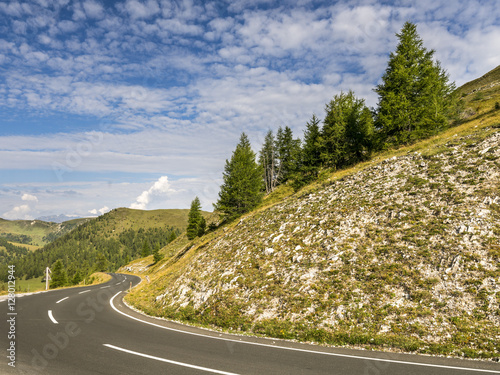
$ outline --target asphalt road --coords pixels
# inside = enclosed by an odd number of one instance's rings
[[[390,374],[463,375],[500,373],[500,364],[491,362],[469,361],[421,356],[327,348],[269,339],[253,338],[222,334],[146,317],[129,309],[123,304],[122,299],[131,282],[135,285],[140,279],[129,275],[114,274],[112,280],[105,284],[95,286],[59,290],[16,298],[14,309],[10,311],[8,301],[0,302],[0,309],[3,315],[0,321],[0,343],[3,353],[0,364],[0,374],[41,374],[60,375],[95,374],[260,374],[352,374],[369,375]],[[15,338],[9,339],[9,335],[15,334]]]

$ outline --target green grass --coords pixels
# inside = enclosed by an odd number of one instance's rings
[[[26,279],[15,279],[16,287],[16,292],[21,293],[43,291],[46,287],[45,281],[42,282],[43,277],[37,277],[39,278]],[[100,284],[106,282],[112,278],[111,276],[105,273],[97,272],[92,274],[89,278],[79,284],[71,287],[87,285],[91,285]],[[4,295],[7,294],[7,283],[0,282],[0,295]]]

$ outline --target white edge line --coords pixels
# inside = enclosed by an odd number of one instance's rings
[[[79,294],[81,294],[92,291],[90,290],[86,290],[81,292],[77,293]]]
[[[51,320],[54,324],[58,324],[58,323],[55,319],[52,314],[52,310],[48,310],[48,315]]]
[[[189,364],[175,361],[137,352],[107,344],[102,344],[109,348],[124,352],[135,355],[168,363],[181,366],[199,370],[212,373],[226,375],[239,375],[235,373],[221,371]]]
[[[110,304],[113,309],[119,313],[132,319],[140,322],[164,329],[176,332],[197,336],[244,344],[260,346],[286,350],[310,353],[324,355],[357,359],[382,362],[386,362],[409,365],[429,367],[476,372],[491,373],[500,374],[500,371],[493,370],[479,369],[442,365],[423,363],[404,361],[379,358],[375,358],[343,354],[310,350],[297,348],[292,348],[275,345],[266,344],[218,337],[197,333],[185,331],[160,325],[139,319],[120,311],[114,306],[113,301],[116,296],[122,292],[120,291],[115,294],[110,300]]]
[[[57,304],[69,298],[69,296],[64,298],[63,298],[60,300],[55,303]]]

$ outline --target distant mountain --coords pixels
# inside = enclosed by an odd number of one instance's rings
[[[76,216],[70,216],[62,214],[59,215],[55,215],[45,216],[38,217],[36,220],[44,221],[47,222],[62,223],[66,221],[74,220],[75,219],[80,219],[84,217]]]

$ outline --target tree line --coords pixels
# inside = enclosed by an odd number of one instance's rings
[[[16,267],[16,276],[20,278],[24,277],[28,279],[44,276],[45,267],[49,266],[53,270],[55,266],[60,279],[64,285],[72,285],[77,284],[94,272],[101,271],[101,272],[114,271],[133,260],[143,256],[147,256],[165,246],[176,238],[180,233],[179,229],[173,227],[129,229],[124,231],[117,235],[109,233],[103,233],[101,222],[107,218],[100,217],[94,220],[85,223],[41,248],[32,252],[25,252],[11,261]]]
[[[322,121],[314,114],[306,124],[303,139],[295,138],[289,126],[279,127],[275,135],[271,129],[266,135],[258,156],[252,149],[247,135],[243,133],[230,159],[226,161],[218,200],[213,207],[222,214],[223,221],[230,221],[255,208],[261,201],[263,196],[272,192],[278,186],[288,182],[296,189],[316,179],[322,169],[334,170],[347,167],[369,159],[374,151],[406,145],[439,133],[451,124],[451,120],[456,119],[461,107],[456,94],[455,84],[449,81],[449,77],[438,61],[434,61],[434,51],[425,48],[414,23],[406,22],[397,37],[399,41],[395,51],[391,53],[381,82],[374,90],[378,95],[378,107],[372,110],[366,106],[365,100],[357,97],[353,91],[341,92],[325,105],[325,115]]]

